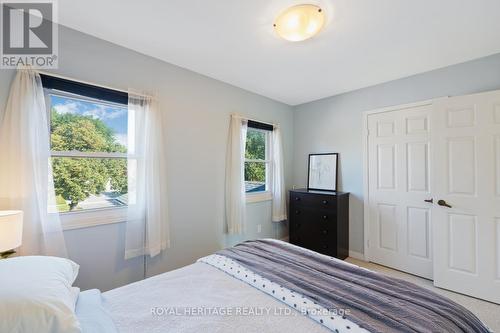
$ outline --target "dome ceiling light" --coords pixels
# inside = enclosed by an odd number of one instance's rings
[[[305,40],[310,38],[317,34],[323,28],[325,21],[325,16],[323,11],[319,6],[308,4],[303,4],[301,5],[292,6],[278,16],[273,24],[274,28],[279,36],[286,40],[296,42]]]

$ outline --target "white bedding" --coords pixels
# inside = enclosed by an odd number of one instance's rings
[[[80,292],[76,306],[76,314],[81,327],[82,333],[117,333],[114,323],[105,309],[103,309],[102,302],[101,292],[96,289]]]
[[[221,332],[287,332],[329,332],[329,330],[259,290],[244,283],[209,265],[200,262],[179,269],[103,293],[103,305],[111,316],[119,332],[201,332],[206,333]]]

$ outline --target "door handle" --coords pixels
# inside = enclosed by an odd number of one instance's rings
[[[445,200],[440,200],[436,203],[438,203],[438,205],[450,208],[452,208],[452,206],[448,204]]]
[[[433,198],[425,200],[424,199],[425,202],[430,203],[432,204],[433,202]]]

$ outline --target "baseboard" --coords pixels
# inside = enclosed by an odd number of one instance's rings
[[[349,257],[360,260],[365,261],[366,261],[365,258],[364,254],[362,253],[350,250],[349,253]]]

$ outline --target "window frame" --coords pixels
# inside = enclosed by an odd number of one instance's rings
[[[273,164],[272,157],[271,145],[272,141],[272,130],[269,130],[267,124],[252,122],[252,125],[249,120],[247,131],[250,130],[261,132],[265,134],[265,160],[255,159],[247,159],[245,156],[245,164],[249,162],[264,163],[265,165],[266,173],[265,177],[266,181],[266,190],[258,192],[246,192],[246,203],[255,203],[272,200],[272,168]],[[246,148],[244,153],[246,157]]]
[[[128,96],[128,94],[108,89],[59,78],[42,75],[42,83],[44,87],[44,94],[48,119],[48,128],[50,137],[52,110],[51,96],[55,96],[88,102],[107,105],[114,107],[128,108],[128,104],[123,104],[124,96]],[[127,210],[128,204],[123,206],[99,208],[85,210],[64,212],[57,212],[60,218],[61,224],[63,230],[70,230],[126,222],[127,218]],[[55,151],[51,149],[49,158],[58,157],[77,158],[122,159],[135,158],[131,154],[124,153],[91,152],[69,151]],[[114,100],[106,100],[74,93],[68,91],[57,89],[65,86],[68,83],[71,90],[76,86],[79,92],[90,92],[89,95],[106,97]],[[54,88],[50,86],[55,84]]]

